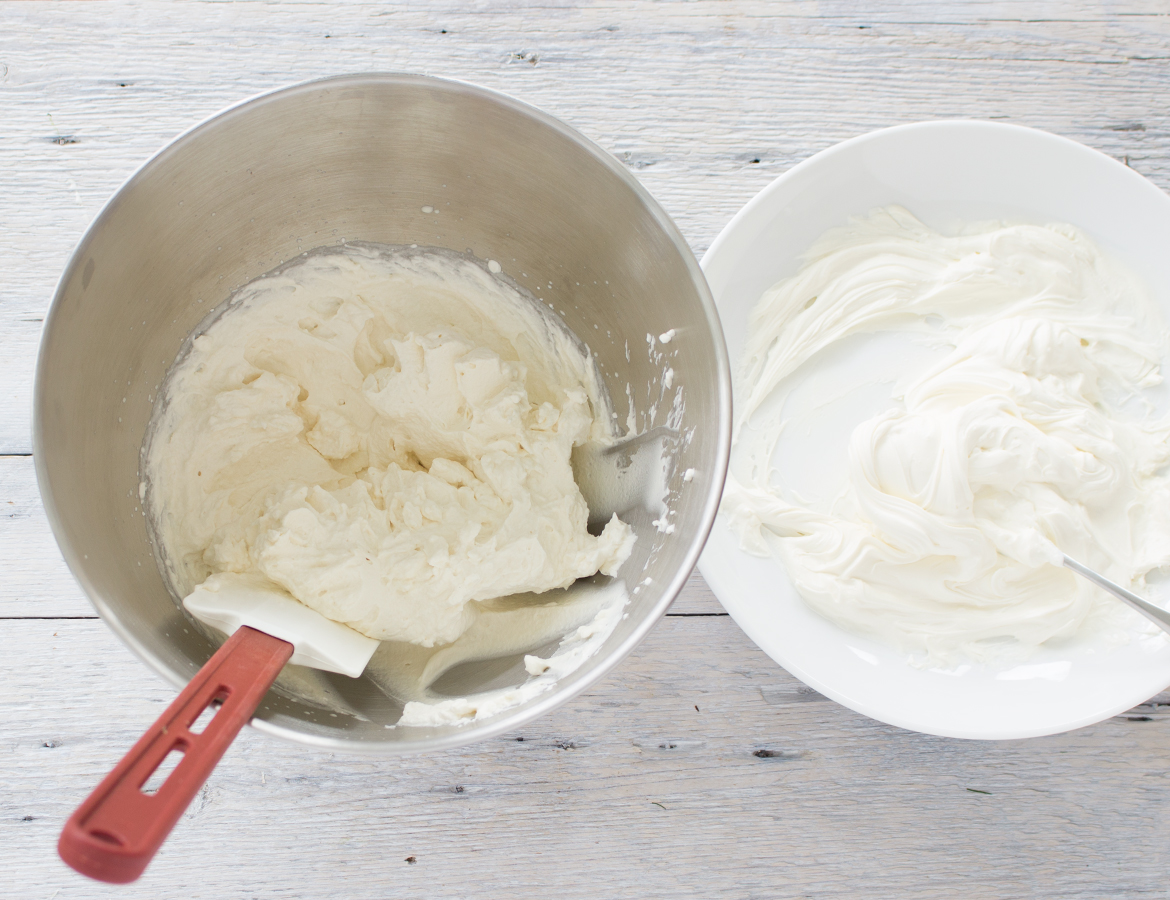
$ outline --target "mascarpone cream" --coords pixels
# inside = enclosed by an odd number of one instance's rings
[[[441,251],[350,245],[345,250],[312,253],[240,289],[223,312],[200,331],[169,375],[144,453],[147,507],[171,584],[180,597],[217,572],[263,577],[308,606],[373,638],[430,648],[451,645],[467,632],[493,633],[476,621],[492,615],[495,598],[556,590],[598,572],[613,576],[629,553],[635,536],[615,515],[598,537],[587,532],[588,509],[569,466],[572,447],[588,440],[607,441],[612,417],[588,350],[544,307],[470,260]],[[508,650],[548,641],[549,598],[538,600],[528,635],[522,602],[509,607]],[[490,657],[496,648],[478,638],[477,654]],[[580,610],[564,620],[564,627],[582,627]],[[418,685],[406,700],[425,696],[425,685]]]

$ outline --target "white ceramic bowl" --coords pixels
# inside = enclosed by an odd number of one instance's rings
[[[900,203],[929,225],[945,232],[960,224],[994,219],[1075,225],[1145,280],[1154,299],[1170,318],[1170,197],[1125,165],[1071,140],[1013,125],[972,121],[936,121],[884,129],[838,144],[794,167],[754,197],[723,230],[701,262],[723,321],[734,373],[744,348],[749,312],[767,287],[799,270],[800,255],[824,230],[878,207]],[[932,734],[977,739],[1021,738],[1059,732],[1094,723],[1134,706],[1170,684],[1170,640],[1136,633],[1128,645],[1112,649],[1083,641],[1059,651],[1044,649],[1026,663],[1001,671],[972,665],[945,672],[913,668],[899,653],[877,641],[851,634],[817,615],[799,598],[779,561],[746,555],[720,516],[701,559],[700,570],[732,617],[767,654],[808,685],[850,708],[890,724]]]

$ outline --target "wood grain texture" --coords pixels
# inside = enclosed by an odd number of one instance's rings
[[[946,116],[992,118],[1032,125],[1072,137],[1128,162],[1165,189],[1170,181],[1170,16],[1158,0],[1121,3],[1068,2],[1019,3],[906,0],[861,6],[851,2],[546,2],[413,4],[395,2],[312,3],[2,3],[0,95],[6,125],[0,144],[0,250],[5,277],[0,288],[0,405],[0,452],[27,453],[32,364],[41,320],[69,252],[106,198],[158,147],[209,114],[262,90],[328,74],[370,70],[415,71],[466,79],[507,91],[564,119],[627,162],[673,217],[699,254],[740,206],[777,174],[833,142],[885,125]]]
[[[0,618],[27,617],[94,616],[94,610],[69,572],[52,535],[38,492],[32,457],[0,457],[0,573]]]
[[[466,79],[510,93],[566,120],[624,161],[674,218],[699,254],[741,205],[780,172],[834,142],[881,126],[945,116],[992,118],[1045,128],[1099,148],[1170,189],[1170,16],[1164,0],[973,0],[605,2],[510,0],[506,2],[80,3],[0,2],[0,454],[0,520],[0,773],[0,897],[501,897],[527,890],[573,897],[1141,897],[1166,895],[1170,693],[1128,714],[1063,736],[1001,743],[963,742],[911,734],[855,715],[800,685],[749,643],[697,576],[639,650],[594,690],[513,735],[427,758],[367,759],[328,755],[246,731],[141,883],[116,890],[86,882],[59,863],[53,848],[63,819],[174,694],[93,618],[91,609],[65,568],[38,501],[32,468],[29,411],[36,343],[55,281],[85,227],[121,182],[166,140],[232,102],[295,81],[348,71],[415,71]]]
[[[246,729],[140,883],[116,890],[85,883],[55,859],[53,847],[64,818],[174,693],[139,665],[99,622],[1,622],[6,645],[24,648],[0,664],[8,695],[0,751],[6,789],[0,796],[0,846],[4,846],[6,896],[252,898],[507,897],[532,889],[572,898],[709,897],[1079,897],[1164,896],[1170,800],[1164,750],[1170,737],[1169,697],[1093,727],[1053,738],[993,743],[930,738],[875,723],[827,701],[777,668],[726,619],[666,619],[622,667],[598,687],[520,732],[428,758],[349,758],[307,750]]]

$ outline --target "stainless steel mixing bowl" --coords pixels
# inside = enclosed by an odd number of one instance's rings
[[[176,685],[184,684],[212,654],[214,645],[183,613],[158,572],[139,501],[139,452],[158,387],[187,334],[235,288],[303,251],[348,240],[441,246],[500,261],[519,284],[540,292],[593,349],[623,419],[627,383],[643,413],[660,393],[666,363],[686,399],[669,472],[671,534],[654,526],[661,510],[632,493],[623,513],[640,537],[622,572],[630,586],[642,582],[621,623],[596,655],[545,694],[498,716],[463,726],[391,728],[402,708],[364,679],[318,674],[309,694],[270,693],[252,723],[262,730],[325,748],[389,753],[455,746],[515,728],[585,689],[631,651],[668,607],[694,566],[716,511],[730,449],[730,379],[721,329],[703,274],[673,223],[645,189],[611,156],[566,125],[512,98],[470,85],[427,77],[379,74],[329,78],[273,92],[232,107],[177,138],[143,166],[113,197],[83,237],[63,275],[46,321],[36,376],[34,444],[38,479],[46,510],[65,559],[104,620],[143,659]],[[523,676],[508,660],[466,665],[444,681],[453,694]],[[652,360],[647,336],[675,331],[666,359]],[[655,421],[640,420],[639,428],[664,424],[670,392]]]

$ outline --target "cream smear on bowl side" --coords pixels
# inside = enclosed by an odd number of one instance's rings
[[[767,290],[755,308],[738,384],[733,460],[722,508],[745,551],[780,557],[802,598],[816,611],[848,630],[873,635],[906,652],[917,665],[949,665],[965,659],[998,664],[1024,658],[1042,644],[1103,634],[1118,642],[1147,623],[1060,564],[1064,552],[1140,592],[1150,572],[1170,565],[1170,481],[1162,471],[1170,460],[1170,420],[1159,390],[1167,333],[1142,284],[1070,225],[975,225],[952,237],[937,234],[900,207],[889,207],[829,231],[813,244],[799,273]],[[785,464],[794,443],[813,445],[833,429],[817,420],[855,394],[886,395],[820,448],[824,472]],[[865,384],[839,378],[846,357],[890,364],[895,374],[875,368]]]
[[[627,599],[622,584],[560,596],[547,593],[593,575],[614,576],[631,551],[635,535],[615,514],[596,538],[587,531],[588,508],[573,478],[569,456],[575,444],[612,441],[610,408],[587,348],[539,303],[478,263],[449,251],[352,245],[313,252],[243,287],[199,330],[166,379],[144,450],[146,505],[165,575],[179,598],[207,580],[263,579],[319,612],[384,643],[367,670],[371,678],[408,704],[401,725],[469,721],[522,702],[577,667],[611,632]],[[549,660],[528,660],[528,683],[457,701],[432,696],[429,684],[458,662],[532,650],[562,636],[562,646]]]

